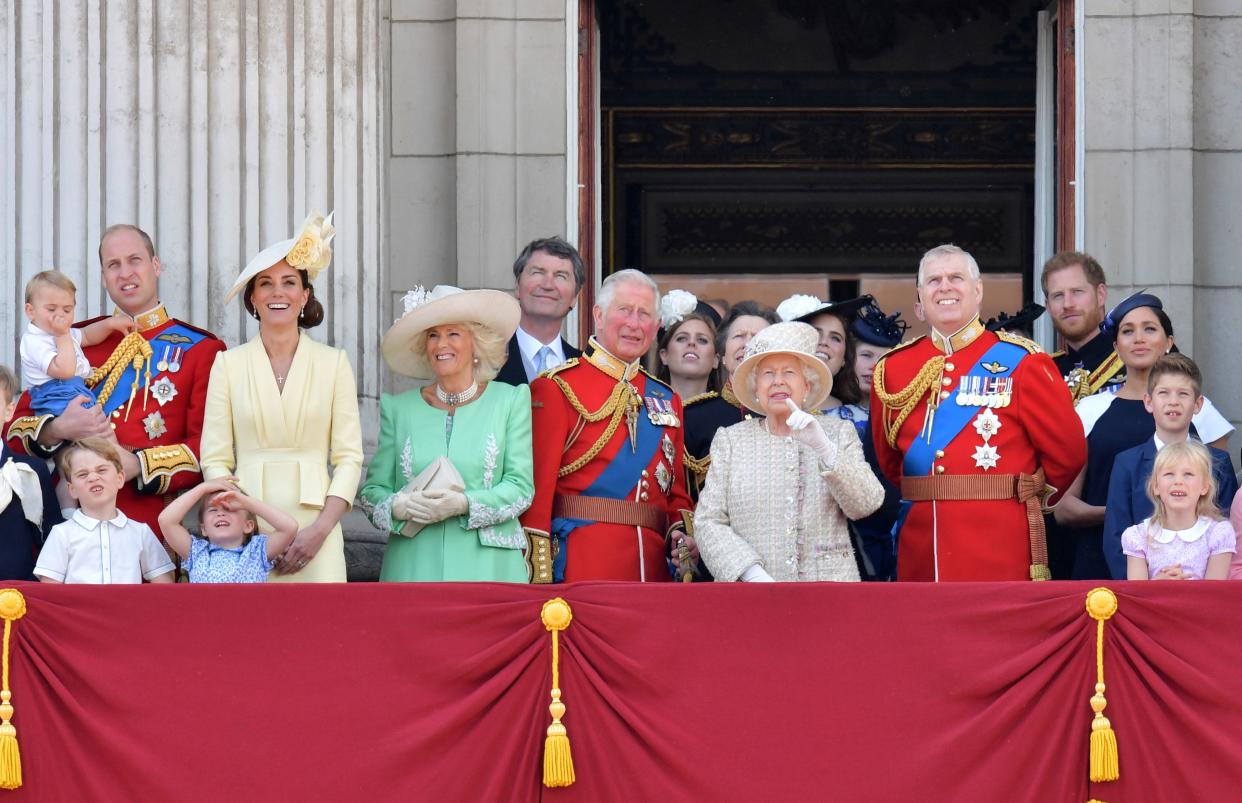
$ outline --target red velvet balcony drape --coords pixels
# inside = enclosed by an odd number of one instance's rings
[[[1242,583],[1113,583],[1121,608],[1108,625],[1105,655],[1108,709],[1120,745],[1120,781],[1088,784],[1089,699],[1094,682],[1095,624],[1083,613],[1088,584],[702,585],[586,583],[548,589],[487,584],[435,585],[53,587],[21,584],[29,613],[14,626],[11,683],[25,787],[0,795],[16,800],[324,800],[555,801],[857,800],[1156,801],[1235,798],[1242,787],[1242,645],[1235,624],[1242,612]],[[546,790],[539,783],[550,679],[550,637],[538,620],[541,604],[557,594],[571,603],[575,620],[562,639],[561,682],[578,779],[571,788]]]

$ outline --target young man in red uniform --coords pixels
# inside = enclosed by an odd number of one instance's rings
[[[594,579],[666,581],[671,579],[667,561],[670,542],[681,542],[692,507],[684,485],[682,410],[680,401],[670,388],[642,370],[639,362],[653,341],[658,325],[656,284],[640,271],[624,270],[610,276],[603,284],[593,311],[596,331],[585,354],[543,374],[531,383],[535,486],[534,503],[521,518],[532,544],[534,580],[572,581]],[[551,538],[556,556],[551,571],[541,570],[538,544]],[[685,540],[690,559],[695,559],[691,538]]]
[[[957,246],[944,245],[931,249],[919,263],[918,292],[923,315],[932,333],[891,350],[878,364],[874,374],[871,417],[877,457],[887,478],[902,489],[903,517],[898,520],[898,580],[1007,580],[1048,579],[1041,503],[1048,484],[1054,501],[1078,474],[1085,461],[1085,439],[1068,390],[1051,359],[1034,342],[1006,332],[989,333],[977,317],[984,290],[975,259]]]
[[[209,374],[216,355],[226,346],[212,334],[170,317],[159,300],[158,281],[162,269],[150,237],[138,227],[120,223],[107,229],[100,240],[99,254],[105,287],[117,309],[113,314],[131,317],[149,349],[119,333],[83,351],[93,368],[105,367],[114,355],[114,369],[92,389],[105,400],[86,408],[84,396],[72,401],[60,417],[31,415],[29,393],[24,393],[5,435],[13,451],[48,458],[65,442],[91,436],[114,438],[119,445],[127,482],[118,497],[118,509],[129,517],[148,524],[158,535],[158,515],[165,505],[165,498],[202,481],[197,457]]]

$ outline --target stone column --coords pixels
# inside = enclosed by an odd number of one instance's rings
[[[1194,250],[1194,357],[1203,365],[1207,390],[1224,414],[1237,425],[1242,419],[1242,353],[1237,346],[1239,335],[1238,319],[1242,306],[1242,77],[1242,5],[1234,0],[1197,0],[1194,4],[1193,174]],[[1242,437],[1234,435],[1231,451],[1236,461]]]
[[[116,222],[134,223],[151,233],[163,265],[161,297],[174,315],[211,330],[233,345],[258,332],[238,301],[225,305],[222,299],[241,267],[264,245],[289,235],[310,210],[336,211],[335,261],[316,287],[329,316],[314,336],[346,349],[356,369],[369,443],[374,443],[381,366],[375,346],[384,318],[377,303],[383,272],[384,30],[377,4],[371,0],[50,0],[0,4],[0,102],[6,114],[0,129],[0,232],[0,278],[15,299],[31,274],[54,265],[79,284],[78,315],[85,318],[112,309],[101,284],[96,252],[100,231]],[[18,303],[0,304],[0,359],[12,365],[25,319]]]
[[[390,242],[389,307],[412,285],[447,283],[468,287],[512,288],[511,264],[521,247],[535,237],[576,233],[577,222],[566,220],[566,0],[392,0],[392,112],[389,225],[393,235]]]

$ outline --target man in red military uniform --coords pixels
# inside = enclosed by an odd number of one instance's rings
[[[585,354],[539,376],[531,383],[535,490],[533,503],[521,520],[531,541],[532,576],[536,582],[599,579],[653,581],[671,580],[667,559],[670,542],[680,541],[693,509],[684,485],[682,403],[670,388],[642,370],[639,361],[651,345],[658,326],[656,285],[640,271],[624,270],[610,276],[603,284],[593,313],[596,331]],[[546,552],[539,549],[550,537],[555,558],[548,571]]]
[[[158,283],[161,266],[150,237],[135,226],[121,224],[107,228],[101,239],[99,253],[105,287],[117,308],[114,313],[134,319],[139,336],[116,333],[102,343],[83,350],[93,369],[108,369],[92,389],[100,401],[92,407],[83,407],[84,398],[73,401],[59,417],[31,415],[29,394],[25,392],[5,432],[9,446],[17,452],[48,458],[65,442],[89,436],[116,438],[128,480],[118,496],[118,508],[128,517],[142,521],[160,534],[157,518],[165,505],[165,498],[202,481],[197,457],[208,381],[215,355],[226,347],[210,333],[170,317],[159,300]]]
[[[1054,501],[1070,484],[1085,463],[1085,438],[1067,388],[1051,359],[1032,341],[1004,332],[988,333],[977,317],[983,291],[977,263],[959,247],[944,245],[929,250],[919,264],[918,293],[924,317],[933,332],[888,352],[875,369],[872,400],[873,437],[879,463],[888,479],[902,488],[903,518],[898,521],[898,580],[1005,580],[1048,579],[1041,503],[1048,484]]]

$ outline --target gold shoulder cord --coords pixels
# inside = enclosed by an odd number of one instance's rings
[[[561,467],[558,471],[558,477],[563,477],[578,470],[595,458],[610,440],[629,410],[638,410],[641,405],[636,389],[627,382],[617,382],[611,394],[601,407],[594,412],[588,411],[565,380],[553,374],[550,379],[555,382],[579,416],[584,422],[594,423],[611,416],[609,423],[599,439],[584,454],[568,465]]]
[[[884,372],[886,360],[882,360],[876,365],[872,391],[879,397],[883,405],[885,434],[886,440],[890,447],[895,447],[897,435],[901,427],[922,398],[930,391],[933,396],[928,398],[928,406],[936,404],[935,395],[939,378],[943,370],[945,358],[942,354],[928,360],[910,383],[903,389],[895,393],[890,393],[886,390],[884,382]],[[897,416],[891,423],[888,419],[890,410],[897,410]]]
[[[143,364],[147,367],[144,387],[149,387],[150,379],[150,360],[154,352],[149,343],[137,332],[132,332],[126,335],[103,364],[93,370],[92,375],[86,380],[86,384],[93,388],[104,380],[104,385],[96,394],[100,405],[105,405],[127,367],[134,367],[135,377],[131,390],[130,403],[138,389]]]

